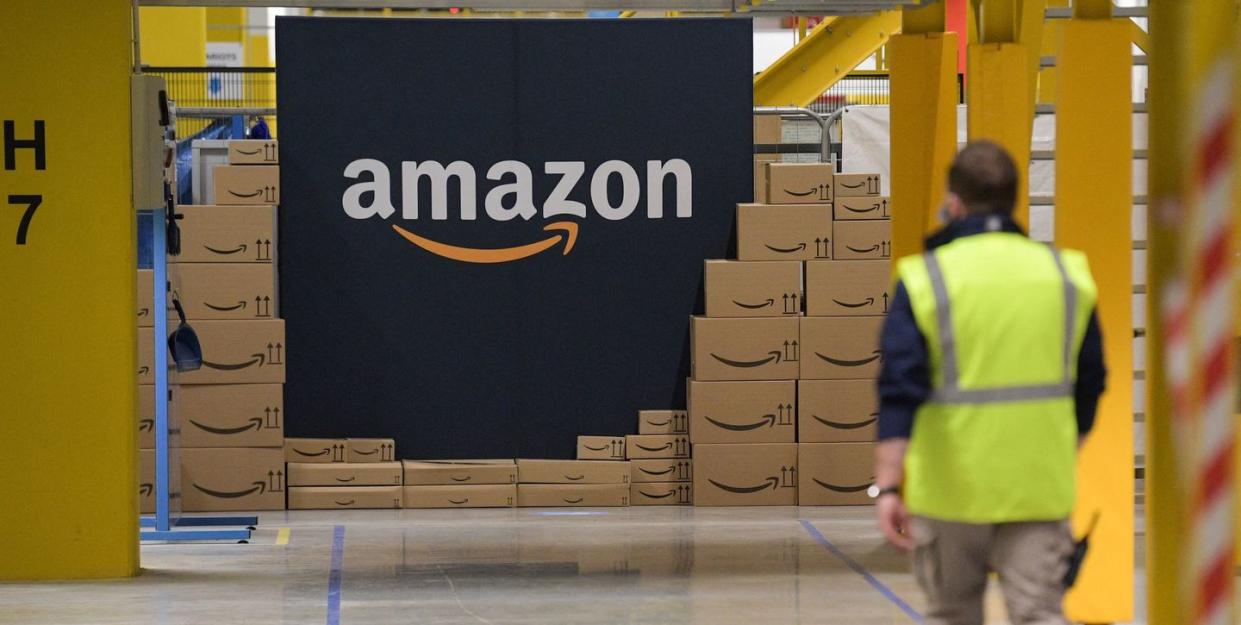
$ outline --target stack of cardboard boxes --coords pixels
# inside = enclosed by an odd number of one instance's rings
[[[598,460],[544,460],[518,459],[516,463],[518,480],[517,491],[517,506],[522,507],[590,507],[629,506],[631,466],[629,461]]]
[[[754,115],[753,120],[753,141],[756,146],[770,146],[782,143],[782,123],[780,115]],[[753,157],[754,173],[754,202],[761,203],[766,202],[766,167],[768,163],[779,162],[780,158],[779,154],[767,153],[760,154],[756,153]]]
[[[287,462],[288,490],[288,509],[398,509],[402,507],[404,476],[403,464],[395,460],[395,445],[393,439],[284,439],[283,456]]]
[[[872,463],[865,440],[873,440],[873,381],[879,366],[878,332],[886,304],[890,247],[887,201],[879,196],[878,175],[835,175],[831,164],[772,163],[765,166],[767,203],[738,205],[738,261],[706,261],[706,316],[691,319],[693,379],[689,383],[689,423],[694,459],[693,483],[695,505],[777,505],[863,503]],[[822,496],[809,487],[813,484],[827,492]]]
[[[682,410],[641,410],[639,414],[638,434],[626,437],[627,456],[631,466],[631,492],[630,501],[632,505],[689,505],[693,504],[692,479],[692,466],[688,411]]]
[[[403,504],[405,508],[479,508],[514,507],[517,503],[517,485],[518,469],[514,460],[477,460],[413,461],[402,461],[404,472],[404,499]]]

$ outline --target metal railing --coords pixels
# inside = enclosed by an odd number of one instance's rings
[[[276,104],[275,67],[186,67],[142,66],[143,74],[162,77],[166,82],[169,99],[176,104],[178,116],[177,134],[183,137],[192,135],[219,119],[226,119],[235,114],[262,113],[269,117],[268,124],[273,123]]]
[[[815,112],[825,116],[847,106],[862,105],[883,105],[890,104],[890,73],[879,69],[878,71],[855,71],[848,74],[827,90],[808,107]],[[965,99],[963,76],[957,75],[958,91],[958,103],[964,103]]]

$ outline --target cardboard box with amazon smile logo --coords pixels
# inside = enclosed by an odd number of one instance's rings
[[[798,445],[794,443],[760,443],[756,444],[694,444],[694,459],[693,495],[695,506],[791,506],[797,504],[798,467]]]
[[[803,349],[799,342],[798,317],[748,318],[716,318],[694,317],[691,324],[692,362],[693,379],[698,380],[780,380],[797,379],[800,370],[799,363]]]
[[[267,320],[227,321],[197,321],[192,324],[199,338],[203,352],[202,367],[194,371],[175,373],[174,382],[181,384],[230,384],[285,383],[285,321],[278,319]]]
[[[709,382],[694,380],[689,384],[689,399],[691,422],[691,439],[694,444],[705,443],[791,443],[796,441],[797,425],[796,401],[797,389],[795,381],[743,381]]]
[[[798,465],[802,474],[799,482],[798,495],[798,505],[870,505],[873,501],[867,491],[874,482],[874,443],[805,443],[798,445]]]
[[[793,205],[739,204],[737,208],[737,231],[738,261],[802,260],[828,259],[832,257],[833,226],[831,205]]]
[[[873,379],[878,377],[882,361],[882,351],[879,345],[879,337],[884,317],[803,317],[801,321],[800,335],[802,343],[803,356],[800,369],[801,379]]]

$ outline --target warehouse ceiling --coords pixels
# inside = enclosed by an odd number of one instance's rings
[[[529,11],[638,10],[650,10],[717,13],[722,12],[748,12],[769,15],[803,14],[812,15],[841,15],[872,12],[923,3],[928,0],[475,0],[326,0],[137,0],[141,6],[209,6],[260,7],[273,6],[321,9],[370,9],[383,8],[406,9],[433,9],[466,8],[484,10]]]

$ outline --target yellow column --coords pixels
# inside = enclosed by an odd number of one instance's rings
[[[0,482],[7,503],[0,507],[0,525],[5,535],[0,580],[130,577],[138,572],[136,352],[136,217],[131,201],[130,127],[131,1],[103,0],[66,5],[44,0],[5,0],[0,6],[0,83],[5,87],[0,119],[13,122],[13,138],[19,141],[11,163],[0,157],[0,312],[0,342],[7,357],[0,359],[0,385],[4,389],[0,436],[5,445]]]
[[[1078,497],[1073,522],[1076,535],[1084,534],[1094,514],[1100,516],[1080,578],[1065,602],[1070,620],[1087,623],[1122,622],[1132,620],[1134,511],[1132,371],[1132,275],[1130,226],[1132,207],[1132,143],[1130,89],[1131,59],[1129,33],[1124,23],[1104,14],[1103,19],[1074,19],[1062,25],[1058,64],[1060,88],[1057,95],[1055,240],[1057,245],[1087,253],[1099,292],[1098,312],[1105,342],[1106,361],[1110,374],[1098,411],[1094,430],[1081,450],[1078,462]]]
[[[178,66],[199,67],[204,64],[206,56],[206,9],[178,7],[143,7],[139,9],[140,49],[143,64],[154,66]]]
[[[893,256],[898,257],[921,252],[923,237],[937,226],[937,209],[942,200],[947,172],[956,150],[958,89],[956,70],[958,35],[944,32],[944,3],[936,3],[922,9],[904,9],[902,34],[892,37],[888,45],[891,79],[891,172],[891,199],[893,207]]]

